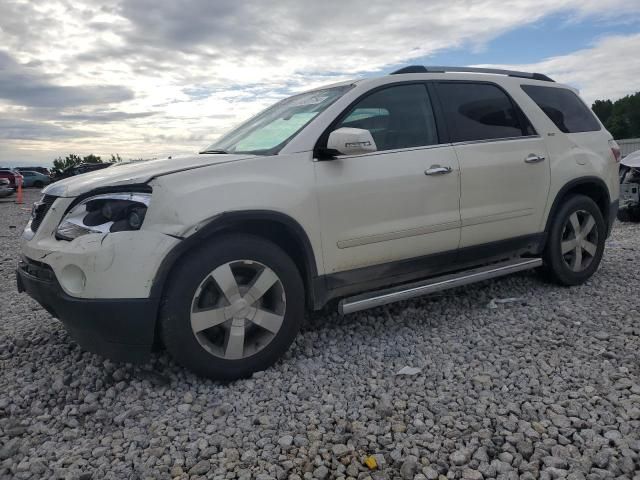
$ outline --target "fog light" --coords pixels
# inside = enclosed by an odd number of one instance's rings
[[[60,277],[60,281],[63,287],[68,291],[72,293],[80,293],[84,290],[86,283],[86,278],[84,272],[80,268],[75,265],[68,265],[63,268]]]

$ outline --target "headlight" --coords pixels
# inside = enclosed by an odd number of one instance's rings
[[[72,240],[80,236],[91,233],[105,233],[123,231],[139,230],[143,223],[147,208],[150,202],[151,193],[121,193],[103,194],[90,197],[80,202],[67,212],[56,230],[56,238],[67,240]]]

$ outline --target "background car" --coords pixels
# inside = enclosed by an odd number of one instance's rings
[[[114,164],[110,163],[84,163],[78,165],[67,168],[61,172],[55,175],[53,179],[55,181],[59,180],[84,173],[90,172],[101,169],[109,167]]]
[[[47,175],[34,171],[22,171],[21,173],[24,178],[23,183],[23,187],[29,187],[42,188],[50,183],[51,183],[51,178]]]
[[[618,220],[624,221],[640,222],[640,150],[628,155],[621,160],[620,171],[620,208],[618,214]]]
[[[4,178],[8,180],[12,189],[15,190],[17,189],[17,181],[23,179],[23,176],[18,172],[12,169],[2,168],[0,171],[0,178]]]
[[[4,178],[0,178],[0,198],[3,198],[11,195],[14,193],[14,189],[12,188],[8,179]]]
[[[30,166],[26,167],[17,167],[13,169],[22,173],[26,171],[38,172],[51,178],[52,174],[52,173],[48,168],[44,167],[33,166]]]

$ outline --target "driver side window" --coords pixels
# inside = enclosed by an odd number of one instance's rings
[[[364,129],[368,130],[371,134],[379,151],[425,146],[437,144],[438,140],[435,119],[425,84],[410,84],[389,87],[375,92],[362,99],[355,105],[351,109],[336,128],[346,127]]]

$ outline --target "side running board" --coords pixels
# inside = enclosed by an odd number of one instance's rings
[[[445,275],[382,290],[362,294],[343,299],[339,302],[338,309],[339,313],[344,315],[366,309],[371,308],[428,294],[495,278],[538,267],[542,265],[542,258],[518,258],[510,260],[452,274]]]

